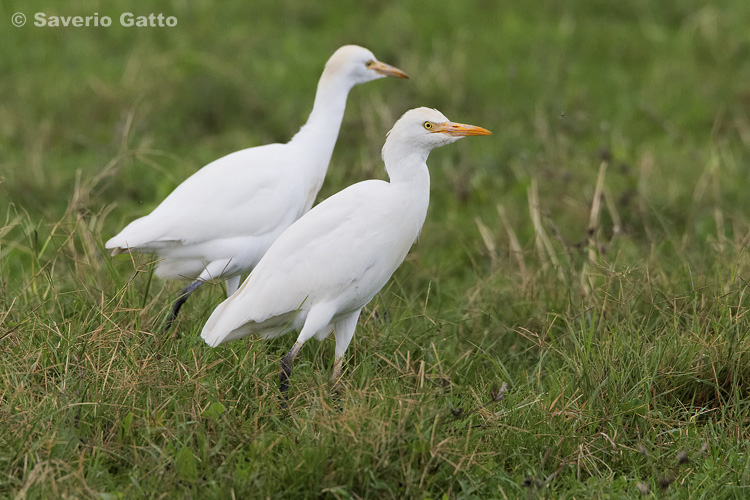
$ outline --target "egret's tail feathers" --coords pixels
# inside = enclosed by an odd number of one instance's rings
[[[251,334],[253,330],[246,324],[234,329],[228,330],[211,329],[207,331],[205,326],[201,334],[201,335],[205,342],[211,347],[216,347],[221,344],[227,342],[241,338]]]
[[[124,243],[118,234],[107,241],[104,246],[106,250],[107,249],[112,251],[111,254],[113,256],[123,253],[129,252],[129,248],[127,244]]]
[[[236,309],[228,307],[231,302],[229,298],[216,308],[202,330],[201,336],[208,345],[212,347],[250,335],[257,335],[265,339],[274,338],[289,332],[294,328],[293,322],[296,312],[273,317],[257,322],[252,320],[232,317]]]
[[[213,312],[202,329],[201,336],[210,347],[215,347],[226,341],[226,337],[234,330],[234,327],[229,325],[227,314],[223,314],[226,310],[228,305],[231,301],[228,299],[219,304]]]

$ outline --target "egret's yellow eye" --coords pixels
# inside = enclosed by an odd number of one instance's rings
[[[424,122],[423,126],[426,130],[430,130],[433,128],[433,124],[431,122],[427,121],[425,122]]]
[[[372,60],[370,60],[366,62],[366,67],[368,67],[368,68],[374,64],[374,61]]]

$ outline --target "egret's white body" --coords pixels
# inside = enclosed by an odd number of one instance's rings
[[[227,279],[227,291],[230,295],[238,288],[240,275],[250,271],[277,237],[291,224],[310,209],[322,185],[339,131],[349,91],[355,85],[390,75],[407,78],[401,70],[380,62],[365,48],[349,45],[338,49],[327,62],[318,85],[314,106],[307,122],[287,144],[270,144],[234,152],[205,166],[182,183],[148,215],[132,222],[104,245],[115,254],[131,251],[155,253],[161,258],[156,269],[157,276],[169,279],[191,279],[197,282],[187,295],[202,282],[213,279]]]
[[[490,133],[478,127],[451,123],[438,111],[419,107],[406,113],[390,131],[383,149],[383,159],[391,182],[369,180],[355,184],[325,200],[290,226],[271,246],[252,273],[237,292],[217,307],[203,328],[202,337],[211,347],[252,333],[268,338],[294,330],[301,330],[295,346],[288,356],[289,365],[303,343],[314,336],[321,340],[335,330],[337,367],[340,372],[340,362],[352,338],[360,311],[386,283],[403,261],[422,228],[429,203],[430,178],[426,163],[430,150],[468,135],[485,135]]]

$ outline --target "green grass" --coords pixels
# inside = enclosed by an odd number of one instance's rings
[[[343,3],[258,1],[217,7],[214,2],[53,2],[9,0],[0,6],[0,44],[4,47],[0,80],[0,477],[1,498],[746,498],[750,485],[747,424],[750,420],[750,198],[745,194],[750,183],[750,4],[744,1],[597,2],[367,1]],[[306,344],[296,364],[289,411],[278,405],[278,363],[294,339],[246,339],[212,350],[198,337],[202,324],[224,295],[220,285],[206,286],[189,301],[172,336],[160,334],[169,305],[182,284],[156,280],[149,256],[109,258],[102,243],[130,220],[147,212],[198,167],[233,150],[289,138],[307,118],[322,64],[339,45],[357,42],[412,75],[410,81],[383,80],[354,88],[321,199],[367,177],[386,178],[378,155],[387,131],[401,113],[415,106],[435,106],[452,119],[490,128],[495,136],[466,140],[431,154],[432,201],[422,236],[392,280],[364,311],[345,364],[343,412],[327,397],[334,342]],[[111,16],[112,28],[35,28],[32,13]],[[124,11],[175,15],[177,28],[123,29],[117,19]],[[15,29],[9,19],[17,11],[27,14],[28,26]]]

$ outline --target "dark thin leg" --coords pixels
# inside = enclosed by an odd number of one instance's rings
[[[301,348],[302,344],[297,341],[285,357],[281,360],[281,369],[279,377],[280,383],[280,393],[285,396],[285,394],[289,387],[289,376],[291,375],[293,362],[296,356]]]
[[[165,327],[165,333],[169,332],[173,322],[176,318],[181,308],[191,294],[200,286],[205,282],[200,280],[196,280],[183,289],[182,289],[178,298],[174,303]]]

